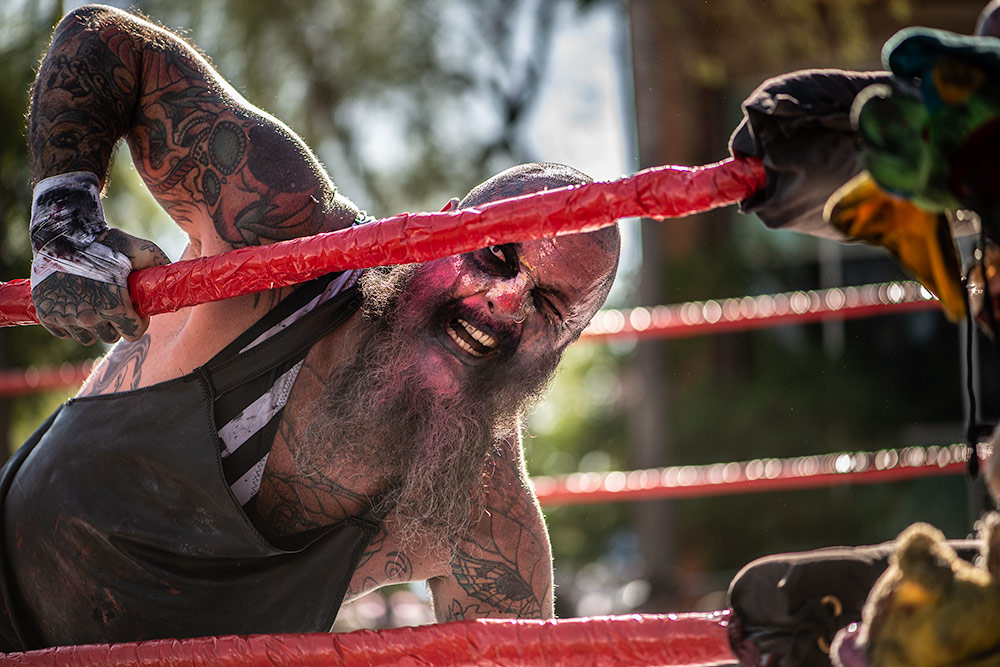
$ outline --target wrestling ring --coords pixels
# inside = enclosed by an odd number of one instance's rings
[[[703,167],[657,167],[617,181],[588,184],[533,194],[454,212],[403,214],[370,225],[134,272],[128,283],[138,310],[149,316],[208,301],[301,282],[334,270],[423,261],[492,245],[599,229],[622,217],[673,218],[739,202],[764,185],[764,170],[758,160],[729,160]],[[552,620],[480,620],[386,630],[310,634],[231,636],[50,648],[0,656],[0,665],[215,665],[219,666],[294,665],[525,665],[707,665],[736,663],[727,638],[727,611],[704,613],[614,616]],[[886,482],[929,476],[964,474],[971,451],[965,444],[777,459],[533,478],[535,489],[543,506],[704,496]],[[901,282],[600,312],[584,335],[590,339],[653,337],[667,338],[939,308],[937,301],[917,283]],[[0,397],[79,384],[89,371],[87,364],[0,373]],[[0,283],[0,327],[36,323],[27,280]]]

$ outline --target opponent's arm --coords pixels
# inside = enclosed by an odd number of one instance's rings
[[[102,188],[117,140],[126,138],[137,168],[151,193],[190,237],[199,254],[215,254],[241,245],[255,245],[349,226],[359,211],[347,200],[338,196],[332,183],[306,145],[286,127],[243,100],[191,46],[169,32],[122,11],[92,4],[69,13],[57,28],[51,46],[41,64],[32,97],[29,126],[33,181],[71,173],[93,174]],[[64,300],[73,290],[57,284],[66,273],[52,270],[34,290],[40,317],[52,329],[50,313],[71,321],[77,304]],[[131,338],[139,337],[144,326],[131,309],[126,291],[106,290],[80,308],[106,319],[124,318],[132,321]],[[83,246],[99,240],[93,234],[84,236]],[[86,328],[89,322],[75,321],[71,325]],[[91,277],[72,274],[72,282]]]
[[[553,617],[553,577],[550,545],[542,514],[523,467],[520,442],[514,437],[501,445],[501,450],[493,456],[493,470],[487,473],[485,511],[467,536],[456,543],[448,574],[428,580],[436,619],[440,622],[486,617],[545,619]]]

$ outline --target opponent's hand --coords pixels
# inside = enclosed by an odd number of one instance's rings
[[[106,226],[99,196],[100,186],[96,175],[86,172],[75,172],[45,179],[36,186],[32,208],[31,237],[34,256],[31,275],[32,295],[39,322],[55,336],[73,338],[85,346],[100,340],[111,344],[122,337],[136,341],[148,327],[148,320],[135,311],[128,292],[127,279],[131,271],[169,262],[168,257],[153,243]]]
[[[837,70],[802,70],[764,81],[743,103],[744,119],[730,138],[730,153],[736,157],[752,156],[762,159],[767,173],[767,187],[741,203],[741,211],[755,213],[768,227],[787,229],[845,241],[844,234],[823,219],[823,209],[830,195],[863,169],[861,145],[858,134],[851,121],[851,112],[855,97],[869,85],[888,82],[889,72],[856,72]]]

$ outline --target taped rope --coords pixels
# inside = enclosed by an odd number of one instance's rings
[[[169,639],[132,643],[58,647],[0,656],[0,664],[34,667],[61,665],[80,667],[267,667],[282,665],[302,667],[395,667],[399,665],[432,665],[442,667],[477,665],[524,667],[636,667],[651,666],[732,664],[734,660],[726,635],[727,611],[703,614],[638,615],[541,621],[484,619],[379,631],[362,630],[341,634],[330,633],[208,637],[192,639]]]
[[[131,273],[128,285],[137,310],[144,315],[155,315],[202,303],[300,283],[337,270],[428,261],[496,244],[533,240],[600,229],[626,217],[668,218],[681,217],[742,201],[765,184],[765,173],[760,161],[750,158],[694,167],[665,166],[648,169],[616,181],[592,183],[538,192],[457,211],[403,214],[356,227],[268,245],[242,248],[211,257],[182,261]],[[0,283],[0,327],[37,323],[27,279]]]
[[[599,311],[580,338],[592,340],[606,340],[635,337],[644,338],[676,338],[741,331],[778,326],[810,323],[830,319],[851,319],[918,311],[940,309],[939,302],[917,282],[901,281],[830,289],[787,292],[777,294],[692,302],[668,306],[640,307],[624,310],[606,309]]]

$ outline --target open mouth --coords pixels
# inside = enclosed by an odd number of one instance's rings
[[[498,348],[499,344],[496,338],[478,328],[465,319],[459,317],[450,321],[445,328],[451,340],[462,350],[474,357],[479,358],[485,357]]]

